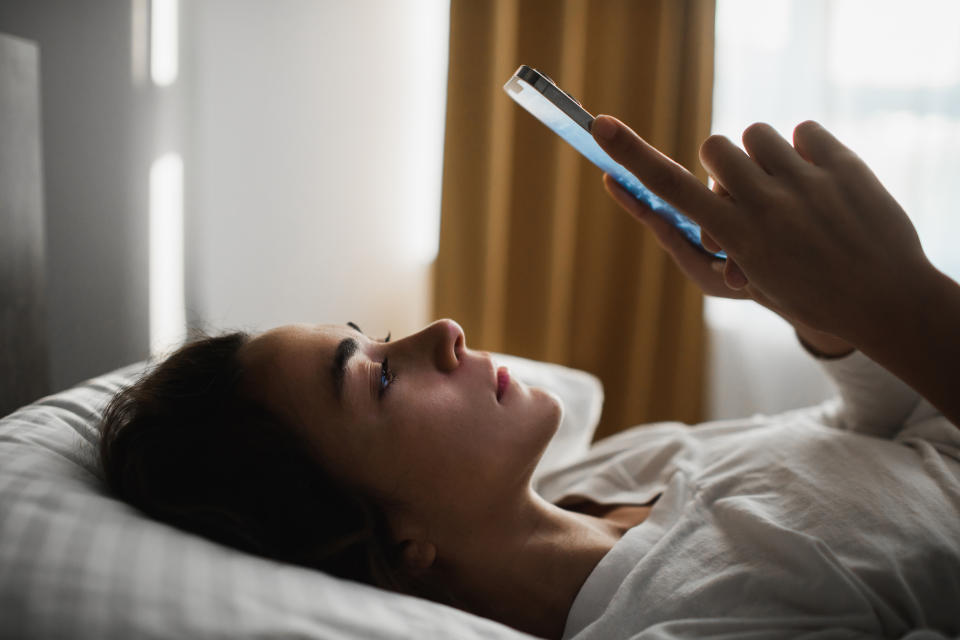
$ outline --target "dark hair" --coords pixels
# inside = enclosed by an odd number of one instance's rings
[[[331,479],[296,432],[243,393],[239,350],[251,338],[240,332],[205,338],[183,346],[134,384],[120,391],[108,405],[101,427],[100,460],[108,487],[118,496],[151,517],[227,545],[268,558],[321,570],[336,576],[441,601],[446,599],[399,570],[399,548],[391,540],[383,513],[375,501]]]

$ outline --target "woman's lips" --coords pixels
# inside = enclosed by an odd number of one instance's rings
[[[502,366],[497,369],[497,393],[496,393],[498,402],[500,401],[510,382],[510,376],[507,367]]]

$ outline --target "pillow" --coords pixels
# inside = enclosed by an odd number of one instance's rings
[[[410,638],[531,638],[502,624],[425,600],[398,595],[317,572],[248,555],[154,521],[106,494],[96,462],[97,425],[108,399],[145,370],[138,363],[34,402],[0,421],[0,638],[35,638],[67,635],[73,638],[191,637]],[[548,471],[585,451],[599,416],[602,389],[594,376],[554,365],[496,355],[520,381],[547,386],[561,398],[566,408],[562,426],[541,464]]]

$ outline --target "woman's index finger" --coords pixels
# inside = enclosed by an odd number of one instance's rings
[[[654,193],[677,208],[695,222],[708,229],[717,240],[724,244],[727,229],[729,204],[725,202],[688,170],[649,144],[619,120],[610,116],[598,116],[594,121],[591,131],[599,145],[617,162],[634,174],[642,183]]]

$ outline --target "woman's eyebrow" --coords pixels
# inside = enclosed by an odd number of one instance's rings
[[[366,336],[366,335],[359,326],[351,321],[349,321],[345,324],[349,327],[354,329],[363,335]],[[385,343],[390,342],[391,337],[391,333],[389,331],[387,335],[384,339],[380,341]]]
[[[338,402],[342,404],[342,397],[347,367],[350,359],[359,349],[359,343],[354,338],[344,338],[338,345],[335,352],[332,368],[332,376],[336,398]]]

